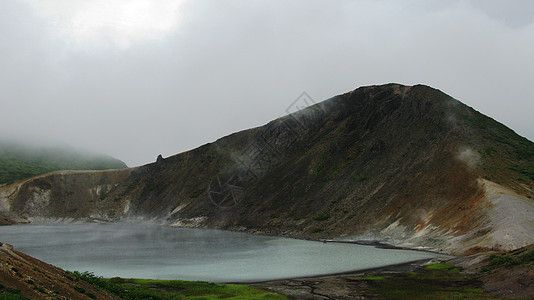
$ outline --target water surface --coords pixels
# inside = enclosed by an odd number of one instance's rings
[[[198,280],[217,282],[235,282],[258,281],[320,275],[366,269],[436,257],[438,254],[418,251],[383,249],[363,245],[319,242],[273,237],[258,236],[249,234],[217,230],[176,228],[156,225],[132,223],[116,223],[112,224],[26,225],[0,227],[0,241],[12,244],[17,250],[67,270],[88,271],[105,277]]]

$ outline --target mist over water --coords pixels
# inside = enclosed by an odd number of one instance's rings
[[[105,277],[198,280],[217,282],[235,282],[258,281],[328,274],[358,270],[435,257],[439,254],[415,251],[384,249],[352,244],[325,243],[274,237],[257,236],[243,233],[215,230],[177,228],[145,224],[118,223],[109,224],[41,225],[7,226],[0,227],[0,241],[11,244],[20,251],[67,270],[88,271]]]

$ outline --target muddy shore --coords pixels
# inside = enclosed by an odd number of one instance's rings
[[[348,272],[299,278],[283,279],[263,282],[243,283],[262,287],[275,292],[297,299],[363,299],[370,294],[366,292],[372,287],[361,278],[370,275],[382,276],[397,273],[410,272],[414,271],[422,266],[436,260],[434,259],[424,259],[410,262]]]

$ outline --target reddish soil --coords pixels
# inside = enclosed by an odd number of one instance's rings
[[[17,293],[25,297],[33,299],[107,299],[118,299],[108,293],[98,289],[87,283],[76,279],[65,271],[61,269],[14,250],[12,246],[4,243],[0,243],[0,292]]]

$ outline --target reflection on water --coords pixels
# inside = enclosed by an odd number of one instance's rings
[[[258,281],[336,273],[376,267],[435,257],[432,253],[403,250],[379,249],[369,246],[349,244],[327,243],[282,238],[258,236],[242,233],[215,230],[175,228],[155,225],[127,223],[109,224],[39,225],[0,226],[0,241],[12,244],[15,249],[67,270],[90,271],[100,276],[111,277],[196,280],[219,282]]]

